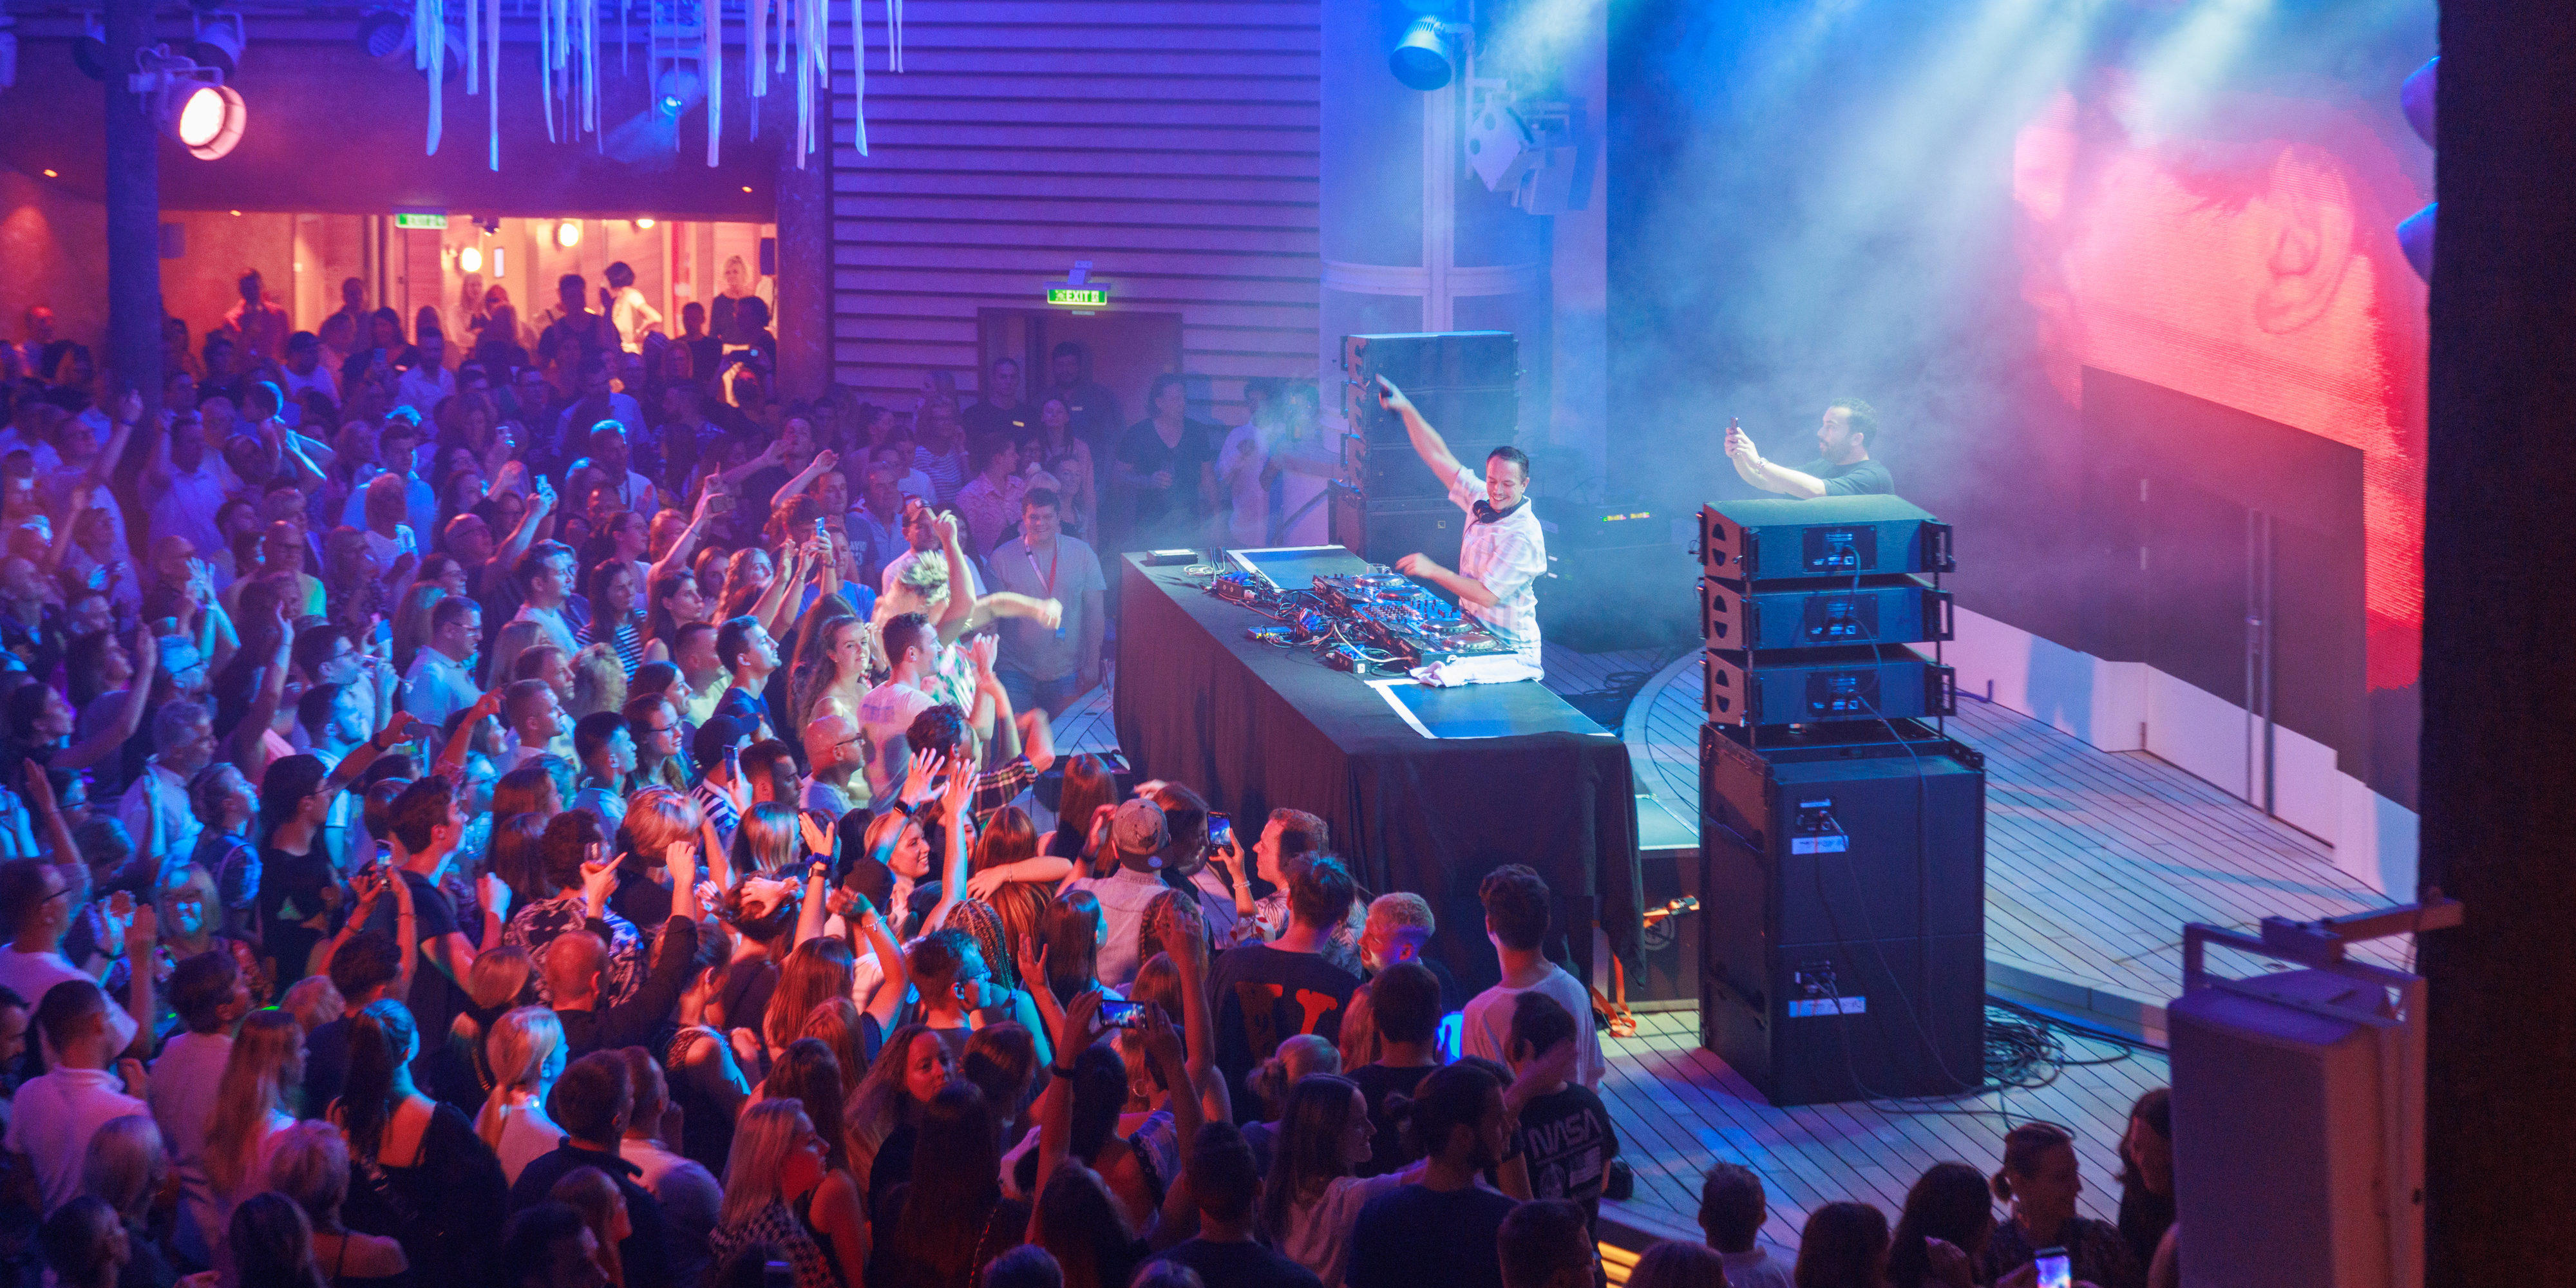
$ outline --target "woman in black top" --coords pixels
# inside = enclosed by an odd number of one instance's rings
[[[1183,377],[1168,373],[1155,378],[1148,399],[1151,415],[1126,429],[1116,453],[1115,480],[1129,493],[1132,528],[1119,548],[1131,550],[1169,546],[1197,546],[1205,536],[1215,490],[1214,465],[1221,434],[1216,426],[1186,418],[1187,391]]]
[[[399,1001],[383,999],[361,1010],[351,1021],[349,1064],[341,1099],[329,1107],[329,1119],[348,1133],[351,1176],[342,1215],[348,1229],[397,1239],[419,1284],[450,1286],[502,1281],[494,1257],[505,1214],[507,1187],[498,1158],[457,1108],[430,1100],[415,1089],[409,1067],[420,1045],[410,1012]]]
[[[996,1126],[980,1092],[970,1084],[952,1083],[934,1095],[922,1113],[912,1178],[889,1193],[876,1227],[879,1233],[863,1279],[869,1288],[950,1288],[973,1283],[985,1264],[1023,1242],[1030,1219],[1027,1207],[1001,1194]]]
[[[2158,1246],[2176,1216],[2172,1154],[2170,1089],[2157,1087],[2141,1095],[2132,1106],[2127,1134],[2121,1145],[2123,1168],[2119,1178],[2122,1188],[2117,1225],[2139,1266],[2151,1266]]]
[[[1910,1190],[1891,1242],[1886,1278],[1890,1288],[1949,1288],[1973,1282],[1973,1267],[1985,1248],[1995,1224],[1987,1178],[1973,1166],[1949,1161],[1929,1168]]]

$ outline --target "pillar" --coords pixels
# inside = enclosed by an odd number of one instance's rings
[[[787,398],[811,398],[820,395],[832,380],[831,305],[833,282],[829,121],[818,122],[823,144],[801,158],[795,143],[795,107],[792,85],[773,79],[771,93],[762,100],[763,133],[777,138],[776,191],[777,302],[775,330],[779,343],[778,389]],[[832,97],[817,90],[815,111],[828,115]]]
[[[149,0],[107,0],[104,17],[109,77],[105,86],[105,205],[109,271],[107,352],[96,356],[101,368],[113,368],[116,388],[134,387],[144,395],[146,425],[156,424],[162,393],[161,295],[159,246],[158,166],[161,139],[142,102],[126,85],[139,50],[155,45]],[[149,456],[149,434],[137,433],[117,482],[130,494],[132,465]],[[112,406],[117,392],[102,386],[101,397]],[[128,498],[129,514],[140,516]],[[128,524],[139,535],[143,524]]]
[[[2423,938],[2420,968],[2430,977],[2425,1282],[2434,1288],[2558,1280],[2576,1260],[2576,1177],[2544,1142],[2576,1141],[2576,1100],[2565,1089],[2576,1041],[2576,874],[2568,838],[2576,835],[2576,794],[2566,789],[2576,758],[2576,659],[2576,528],[2567,523],[2565,498],[2576,493],[2576,309],[2576,204],[2568,201],[2563,177],[2576,171],[2576,96],[2566,91],[2566,68],[2576,64],[2576,11],[2559,0],[2446,0],[2441,9],[2437,168],[2439,227],[2432,283],[2421,768],[2423,881],[2464,902],[2466,925]]]

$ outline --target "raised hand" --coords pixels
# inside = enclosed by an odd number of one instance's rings
[[[1376,395],[1380,406],[1386,410],[1400,414],[1405,411],[1414,409],[1414,405],[1400,389],[1384,376],[1378,376],[1376,382]]]
[[[1017,938],[1014,960],[1022,986],[1035,993],[1045,987],[1047,955],[1046,947],[1029,934],[1024,933]]]
[[[614,861],[599,858],[585,860],[581,866],[583,892],[586,905],[594,909],[603,908],[616,887],[618,867]]]
[[[476,883],[485,909],[492,915],[506,921],[512,896],[511,888],[497,874],[487,873]]]
[[[973,794],[975,777],[970,766],[960,765],[948,778],[942,797],[943,812],[952,827],[964,816]]]
[[[998,637],[990,634],[977,635],[970,643],[968,651],[970,659],[979,675],[991,675],[998,656]]]
[[[946,758],[939,752],[929,751],[916,754],[912,757],[909,773],[900,797],[907,808],[916,808],[937,794],[939,778],[946,766]]]
[[[831,827],[820,823],[810,814],[800,812],[799,820],[801,832],[809,852],[826,860],[837,853],[837,830]]]
[[[1011,879],[1003,868],[995,867],[972,873],[968,879],[967,889],[970,897],[979,900],[989,902]]]

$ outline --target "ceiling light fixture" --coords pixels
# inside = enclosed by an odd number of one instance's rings
[[[239,142],[246,127],[246,107],[240,94],[224,85],[221,71],[169,53],[165,45],[137,52],[137,71],[128,77],[128,90],[143,98],[143,110],[162,132],[180,143],[197,159],[212,160],[226,156]]]
[[[556,243],[561,248],[569,250],[578,246],[582,235],[580,226],[576,221],[564,220],[557,225],[555,232]]]

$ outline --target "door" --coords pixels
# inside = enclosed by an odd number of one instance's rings
[[[1146,415],[1145,398],[1156,376],[1183,372],[1182,317],[1177,313],[1135,312],[1112,309],[1088,311],[982,307],[978,313],[980,371],[988,373],[993,363],[1007,357],[1021,364],[1024,394],[1034,404],[1052,384],[1053,353],[1058,345],[1072,343],[1085,369],[1084,378],[1106,389],[1114,397],[1116,415],[1103,418],[1110,426],[1091,441],[1106,539],[1095,543],[1104,555],[1127,548],[1121,541],[1128,529],[1129,499],[1115,484],[1111,465],[1120,432]],[[1204,377],[1190,383],[1191,416],[1206,420],[1209,392]]]

